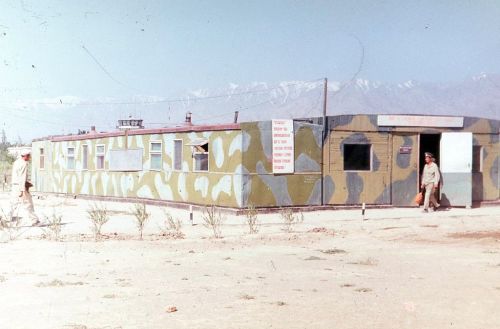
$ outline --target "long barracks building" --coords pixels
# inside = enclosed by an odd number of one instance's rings
[[[91,131],[87,134],[46,137],[32,142],[32,177],[37,191],[42,192],[104,197],[149,199],[200,205],[214,205],[231,208],[296,206],[319,205],[355,205],[363,203],[380,205],[411,206],[419,187],[419,181],[424,162],[423,152],[433,152],[443,177],[439,193],[442,205],[469,206],[474,202],[500,200],[499,150],[500,121],[473,117],[403,115],[341,115],[324,117],[289,120],[276,120],[218,125],[186,125],[173,128],[147,129],[127,129],[104,133]]]

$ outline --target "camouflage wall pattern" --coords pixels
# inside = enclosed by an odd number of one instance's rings
[[[61,193],[103,196],[155,199],[201,204],[231,207],[245,207],[251,204],[257,206],[282,206],[316,204],[321,204],[321,126],[299,122],[294,122],[295,148],[295,174],[277,175],[272,174],[272,146],[271,122],[242,123],[239,129],[197,132],[184,132],[153,134],[134,131],[135,135],[104,137],[85,135],[74,141],[71,137],[48,140],[40,140],[33,142],[33,180],[38,191]],[[110,171],[109,150],[125,149],[125,145],[130,149],[142,149],[142,170],[125,172],[119,171]],[[194,171],[192,153],[195,147],[188,144],[203,139],[207,139],[209,150],[209,170],[205,172]],[[162,170],[151,170],[150,142],[162,142]],[[173,170],[174,155],[173,144],[175,139],[183,141],[182,170]],[[98,146],[104,146],[106,157],[103,171],[96,168],[96,150]],[[68,148],[74,148],[74,169],[68,169]],[[88,154],[88,169],[83,168],[83,146],[87,144]],[[41,155],[44,159],[44,169],[40,168]]]
[[[243,196],[245,206],[250,204],[258,206],[321,205],[321,170],[322,126],[304,122],[294,121],[294,145],[295,149],[294,160],[295,172],[291,174],[283,174],[275,175],[272,171],[272,144],[271,121],[261,121],[263,122],[241,123],[243,139],[243,149],[242,166],[244,171],[243,180]]]
[[[472,193],[474,201],[495,200],[500,199],[499,183],[500,179],[499,170],[499,135],[500,121],[478,118],[464,117],[464,128],[404,127],[378,127],[377,122],[377,115],[343,115],[328,117],[328,129],[329,133],[325,141],[324,156],[325,160],[324,167],[325,202],[329,204],[359,204],[364,202],[370,204],[391,204],[397,206],[408,206],[413,205],[413,199],[419,188],[419,140],[420,134],[439,134],[443,132],[473,132],[473,145],[482,147],[481,160],[481,172],[473,173]],[[371,168],[367,170],[356,170],[348,171],[343,169],[345,144],[371,144]]]
[[[61,193],[104,196],[156,199],[202,204],[236,207],[242,207],[241,165],[242,149],[241,130],[225,130],[223,131],[186,132],[154,134],[141,134],[96,138],[89,136],[80,140],[43,140],[33,142],[33,180],[38,191]],[[109,171],[109,150],[124,149],[126,143],[129,149],[142,149],[142,170],[125,172]],[[209,150],[208,161],[208,171],[194,171],[194,162],[192,153],[196,148],[188,144],[204,139],[208,141]],[[151,155],[150,148],[151,142],[161,142],[161,170],[151,169]],[[174,170],[174,140],[182,140],[182,170]],[[104,170],[96,169],[96,147],[104,146],[105,151]],[[74,169],[68,169],[68,148],[75,148]],[[88,169],[83,169],[83,145],[88,145]],[[45,168],[40,169],[40,152],[43,148]]]
[[[330,134],[329,143],[329,157],[328,162],[329,166],[327,171],[325,171],[325,175],[331,177],[335,187],[326,198],[328,204],[352,204],[369,203],[390,204],[390,196],[387,188],[390,184],[390,174],[389,170],[390,156],[390,134],[385,132],[380,133],[374,132],[346,132],[341,131]],[[344,152],[346,144],[368,144],[372,145],[371,156],[372,163],[370,170],[356,170],[348,171],[344,170]]]
[[[392,135],[391,187],[392,204],[396,206],[413,206],[413,199],[416,193],[414,190],[418,188],[419,180],[419,171],[418,166],[419,160],[418,133],[413,133],[393,132]],[[405,152],[401,153],[401,148],[405,148]]]
[[[445,131],[473,131],[473,145],[481,148],[482,161],[481,172],[473,172],[473,201],[496,200],[500,198],[499,149],[499,135],[500,121],[475,118],[464,118],[464,128],[394,127],[378,127],[376,115],[342,115],[327,117],[327,133],[324,138],[321,118],[294,120],[294,160],[295,172],[290,174],[273,174],[272,169],[272,133],[271,121],[252,122],[221,126],[197,126],[173,129],[140,130],[121,132],[90,135],[64,136],[35,140],[32,145],[33,160],[32,177],[37,190],[44,192],[135,198],[156,199],[204,205],[214,205],[239,208],[248,206],[267,207],[330,204],[334,205],[377,204],[391,204],[397,206],[410,206],[418,189],[420,133],[440,134]],[[135,171],[110,171],[109,150],[126,149],[142,149],[142,168]],[[346,144],[350,146],[370,144],[370,166],[362,170],[344,170]],[[200,149],[195,145],[201,140],[208,141],[208,171],[194,171],[193,152]],[[161,143],[161,168],[151,170],[151,143]],[[174,140],[182,140],[181,170],[174,170]],[[98,146],[105,149],[104,170],[96,168],[96,151]],[[88,151],[88,169],[83,168],[83,150],[85,144]],[[73,157],[67,151],[74,147],[74,160],[67,159]],[[74,161],[74,169],[67,168],[70,161]]]
[[[472,201],[488,200],[497,200],[500,196],[500,175],[499,170],[500,146],[498,135],[490,134],[474,134],[473,139],[473,143],[474,147],[480,147],[476,150],[483,161],[481,168],[474,168],[472,175],[472,185],[473,188]]]

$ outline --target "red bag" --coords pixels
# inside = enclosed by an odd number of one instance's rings
[[[422,187],[417,195],[415,196],[414,201],[417,205],[422,205],[424,200],[424,196],[425,188]]]
[[[415,196],[414,201],[417,205],[419,205],[423,204],[423,198],[424,200],[423,194],[424,193],[420,192]]]

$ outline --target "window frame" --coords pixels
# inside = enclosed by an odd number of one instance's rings
[[[205,143],[200,145],[197,145],[193,146],[193,154],[192,152],[193,160],[193,172],[208,172],[210,171],[209,160],[209,153],[210,155],[209,148],[209,140]],[[207,159],[206,161],[207,163],[207,169],[205,170],[200,169],[196,169],[196,155],[206,155]],[[207,145],[206,150],[207,148],[206,152],[203,148],[204,144],[205,145]],[[203,149],[203,151],[199,150]]]
[[[89,145],[87,144],[82,144],[82,170],[88,170],[88,159],[89,151],[88,153]]]
[[[173,150],[173,163],[172,165],[173,171],[182,171],[183,150],[183,148],[184,144],[182,139],[174,139],[173,142],[174,145]],[[176,142],[180,142],[180,159],[177,158],[176,149]],[[181,167],[177,168],[176,169],[176,164],[178,159]]]
[[[106,145],[104,144],[96,144],[95,149],[95,161],[96,159],[95,166],[95,170],[105,170],[105,164],[106,156],[105,158],[106,152]],[[98,163],[99,165],[99,158],[101,155],[103,159],[102,164],[102,168],[99,168]],[[102,146],[103,147],[103,151],[101,152],[98,151],[98,148]]]
[[[45,151],[43,147],[40,147],[39,150],[39,169],[41,170],[45,170],[45,155],[44,151]]]
[[[74,171],[76,168],[76,155],[75,151],[76,147],[74,146],[67,146],[66,149],[66,170],[69,170]],[[70,168],[69,164],[69,160],[72,159],[72,168]],[[69,151],[71,148],[73,151],[71,155]]]
[[[160,140],[151,140],[150,143],[149,152],[149,156],[150,160],[149,167],[150,171],[161,171],[163,168],[163,142]],[[157,156],[158,154],[160,157],[160,167],[158,168],[152,168],[152,161],[153,155]],[[152,144],[160,144],[160,150],[153,150]]]
[[[373,144],[371,143],[346,143],[341,147],[343,147],[342,152],[343,150],[343,159],[342,168],[344,172],[369,172],[373,171]],[[346,146],[352,146],[350,145],[355,146],[360,146],[358,145],[368,146],[369,148],[368,164],[369,168],[367,169],[346,169]]]

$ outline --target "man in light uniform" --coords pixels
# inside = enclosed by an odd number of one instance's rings
[[[19,208],[23,208],[28,215],[31,221],[33,226],[40,225],[40,220],[34,211],[34,207],[32,197],[29,191],[29,187],[32,185],[28,180],[28,168],[31,155],[30,150],[22,150],[19,158],[14,163],[12,169],[11,209],[10,214],[11,219],[17,215]]]
[[[425,188],[424,208],[423,212],[427,212],[431,201],[436,210],[440,205],[436,199],[435,192],[439,185],[440,177],[440,172],[438,166],[434,162],[434,158],[433,154],[429,152],[425,152],[425,161],[426,163],[423,170],[421,188]]]

